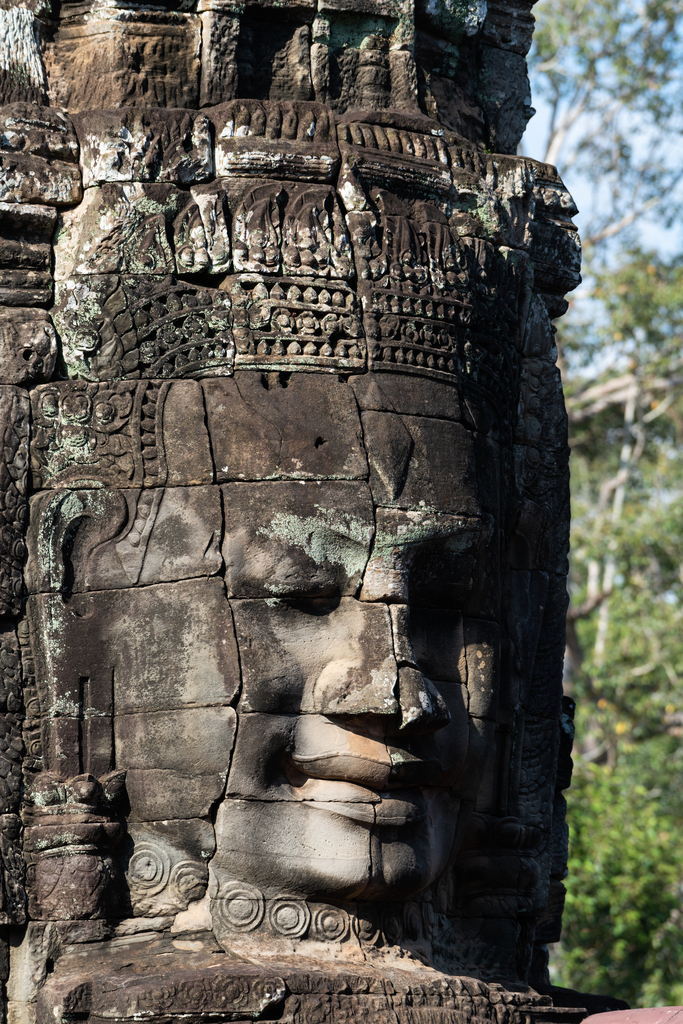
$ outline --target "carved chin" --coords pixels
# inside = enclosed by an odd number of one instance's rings
[[[370,900],[403,899],[411,897],[428,887],[441,875],[453,855],[460,800],[443,789],[420,790],[420,799],[424,812],[423,820],[390,825],[386,811],[378,813],[379,824],[373,827],[371,835],[371,879],[361,898]]]
[[[266,896],[285,893],[315,900],[405,900],[426,888],[443,872],[452,853],[460,801],[443,790],[411,790],[376,804],[368,802],[270,802],[227,800],[219,810],[217,822],[217,853],[212,866],[212,895],[220,899],[224,890],[238,880],[254,886]]]

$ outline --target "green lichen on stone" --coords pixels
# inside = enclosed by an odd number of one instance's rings
[[[357,17],[346,17],[342,15],[329,19],[329,42],[323,38],[319,41],[327,42],[331,50],[338,53],[353,49],[388,49],[399,25],[399,19],[377,16]]]
[[[465,552],[471,550],[472,546],[478,544],[483,532],[490,528],[485,518],[469,518],[435,513],[414,511],[405,513],[405,520],[389,531],[378,527],[373,552],[373,560],[378,559],[391,564],[399,552],[418,548],[438,541],[443,542],[446,550],[453,552]]]
[[[341,565],[349,579],[361,575],[366,565],[373,532],[372,527],[365,521],[342,511],[315,506],[320,512],[315,516],[300,516],[290,513],[275,513],[268,525],[259,528],[258,533],[271,539],[278,540],[299,548],[319,566],[328,563]],[[272,590],[277,586],[272,583]]]
[[[418,20],[427,20],[431,32],[452,42],[458,42],[465,36],[473,36],[481,29],[487,12],[487,5],[486,0],[421,0],[417,7]]]

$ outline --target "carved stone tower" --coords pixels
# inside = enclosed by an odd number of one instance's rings
[[[383,1024],[524,1024],[577,1019],[528,987],[529,966],[559,934],[565,866],[564,767],[558,775],[569,509],[566,422],[551,322],[580,278],[574,206],[554,168],[514,154],[531,112],[525,60],[533,24],[528,0],[174,0],[64,0],[19,7],[0,10],[0,512],[0,817],[2,968],[10,1024],[276,1020],[293,1024],[338,1024],[370,1018]]]

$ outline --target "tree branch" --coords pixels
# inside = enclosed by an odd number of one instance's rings
[[[597,607],[606,599],[612,595],[613,591],[613,586],[608,589],[601,590],[598,594],[592,596],[577,606],[569,608],[567,612],[567,621],[574,622],[581,619],[588,618]]]
[[[653,196],[639,207],[635,208],[616,221],[591,235],[583,238],[583,245],[584,249],[595,246],[601,242],[613,237],[625,229],[650,210],[656,207],[663,200],[664,196]]]

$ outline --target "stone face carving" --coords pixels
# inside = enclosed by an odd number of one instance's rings
[[[529,3],[417,4],[384,0],[245,4],[203,0],[152,8],[67,4],[57,14],[0,12],[0,24],[36,39],[27,87],[0,61],[0,422],[3,432],[0,543],[0,927],[15,926],[6,991],[11,1024],[71,1020],[261,1019],[324,1024],[370,1016],[385,1024],[528,1024],[572,1016],[526,985],[558,932],[563,890],[568,719],[560,704],[568,524],[566,421],[551,326],[580,272],[573,203],[553,168],[513,154],[529,111],[525,61],[532,22]]]

